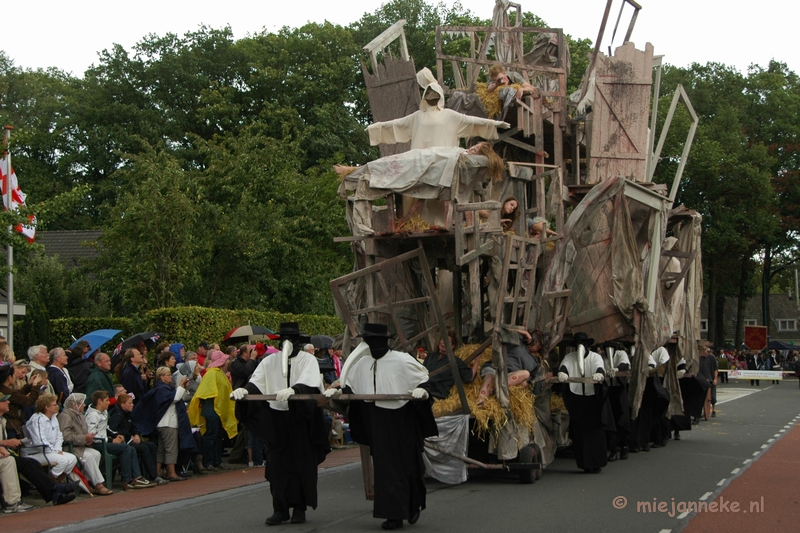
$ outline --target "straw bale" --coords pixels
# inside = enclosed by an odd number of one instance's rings
[[[464,384],[466,395],[470,410],[475,419],[475,433],[480,439],[485,439],[488,434],[496,436],[509,420],[507,411],[501,407],[496,395],[492,395],[480,408],[477,404],[482,381],[478,374],[473,382]],[[520,427],[527,427],[530,432],[534,431],[536,420],[534,406],[535,398],[529,386],[516,386],[509,389],[510,397],[509,410],[512,417]],[[459,410],[461,405],[456,387],[453,387],[448,398],[441,400],[436,400],[433,405],[434,416],[443,416]],[[464,360],[478,348],[478,344],[464,345],[455,352],[456,356]],[[479,358],[480,365],[492,359],[492,348],[487,348]]]
[[[502,103],[498,95],[499,90],[491,91],[491,92],[487,90],[487,84],[481,82],[476,84],[476,88],[475,92],[479,98],[486,111],[489,118],[494,118],[500,115],[502,111]],[[511,84],[510,87],[517,89],[521,88],[521,84]]]

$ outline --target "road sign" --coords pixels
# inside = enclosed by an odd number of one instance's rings
[[[767,348],[768,341],[768,327],[764,326],[750,326],[746,325],[744,328],[744,344],[752,351],[761,351]]]

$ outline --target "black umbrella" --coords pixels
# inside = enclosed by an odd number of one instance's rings
[[[311,337],[311,344],[313,344],[316,349],[326,348],[332,346],[334,341],[332,337],[325,335],[315,335]]]
[[[159,332],[153,331],[136,334],[125,339],[121,344],[117,345],[112,354],[111,360],[112,364],[112,368],[116,368],[122,357],[127,349],[132,348],[144,342],[148,350],[160,339],[161,335]]]

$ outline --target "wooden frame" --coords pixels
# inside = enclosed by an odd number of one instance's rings
[[[377,313],[381,312],[390,316],[401,348],[408,353],[413,352],[413,343],[427,337],[431,345],[434,334],[438,333],[444,341],[446,348],[450,367],[461,402],[461,407],[464,414],[470,413],[463,384],[460,379],[452,344],[445,333],[447,329],[430,268],[422,243],[420,241],[416,249],[368,266],[359,270],[331,281],[332,292],[339,316],[345,323],[348,331],[354,337],[360,334],[356,319],[365,316],[370,321],[377,321]],[[416,293],[421,295],[403,300],[392,300],[384,271],[401,266],[406,274],[405,287],[409,293]],[[398,312],[402,306],[413,306],[417,313],[422,331],[412,338],[406,339]],[[365,281],[366,289],[366,307],[358,307],[345,299],[342,292],[351,283],[361,279]],[[413,282],[410,266],[413,261],[418,261],[424,282],[424,287]],[[431,317],[434,322],[431,326],[428,321]],[[426,316],[426,310],[434,316]],[[380,289],[383,299],[377,294]]]

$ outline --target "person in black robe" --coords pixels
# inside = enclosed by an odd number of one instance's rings
[[[604,364],[601,356],[589,349],[595,341],[582,332],[574,334],[573,345],[578,349],[567,354],[559,367],[558,376],[559,382],[564,384],[564,400],[569,416],[569,433],[577,466],[586,473],[599,473],[607,463],[607,454],[606,431],[614,431],[613,416],[603,388],[605,376]],[[576,383],[565,384],[569,377],[581,378],[586,377],[592,378],[594,384]],[[578,346],[585,348],[582,365],[579,359],[582,350]],[[579,370],[583,366],[583,373]]]
[[[280,339],[292,343],[287,376],[282,376],[283,352],[274,353],[265,357],[256,369],[246,385],[233,391],[232,398],[241,400],[250,394],[277,394],[277,400],[268,402],[253,401],[236,401],[236,418],[267,445],[265,478],[269,481],[274,513],[264,522],[271,526],[290,520],[294,523],[304,523],[307,506],[316,509],[318,503],[317,490],[317,468],[331,449],[322,409],[315,400],[286,401],[293,394],[320,394],[322,385],[317,360],[313,355],[301,350],[302,345],[298,324],[294,322],[280,324]]]
[[[607,433],[608,450],[609,454],[608,458],[609,462],[628,459],[628,441],[631,431],[630,411],[628,399],[628,377],[613,377],[612,374],[630,370],[630,362],[626,352],[619,349],[618,342],[607,342],[601,347],[610,353],[606,361],[608,377],[606,379],[608,400],[613,416],[616,431]]]
[[[386,519],[381,525],[382,529],[391,530],[401,528],[405,519],[411,524],[416,523],[426,505],[426,490],[424,479],[423,445],[426,437],[438,435],[438,429],[431,409],[430,386],[425,369],[412,355],[388,349],[388,329],[385,325],[366,323],[362,336],[369,349],[369,357],[353,362],[350,375],[343,370],[344,392],[360,394],[406,394],[410,392],[419,401],[350,401],[349,414],[351,436],[357,442],[370,447],[374,470],[374,500],[373,517]],[[326,396],[334,396],[335,390],[329,389]]]

